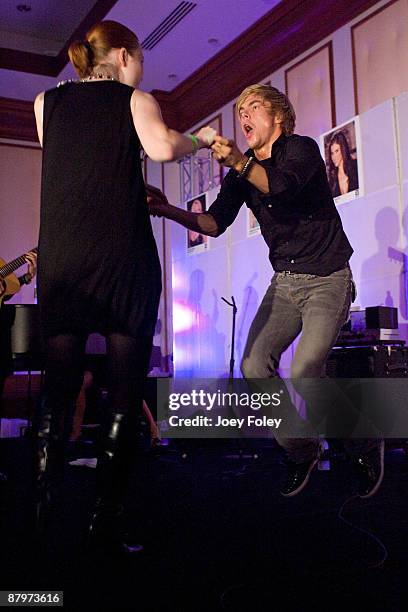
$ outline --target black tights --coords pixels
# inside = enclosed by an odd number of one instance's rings
[[[44,392],[45,400],[52,415],[51,424],[51,431],[59,438],[68,438],[72,427],[72,420],[76,399],[82,386],[85,355],[86,335],[62,334],[48,338],[46,348],[46,366]],[[148,337],[142,337],[138,339],[118,333],[113,333],[106,336],[107,362],[107,383],[109,403],[112,412],[122,414],[128,420],[133,420],[141,414],[145,378],[147,374],[151,351],[152,339]]]

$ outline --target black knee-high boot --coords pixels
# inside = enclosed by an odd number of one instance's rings
[[[120,413],[113,413],[110,418],[106,434],[103,437],[98,458],[96,473],[97,485],[97,499],[88,532],[88,544],[93,548],[100,549],[109,554],[115,554],[129,556],[142,551],[142,546],[138,544],[132,546],[124,542],[125,536],[122,524],[123,502],[134,467],[138,450],[137,432],[135,419]]]
[[[37,408],[34,424],[34,473],[36,508],[36,527],[41,532],[44,528],[52,502],[52,496],[56,488],[63,481],[65,468],[66,451],[72,426],[73,413],[75,408],[75,403],[71,401],[67,407],[59,406],[57,411],[52,403],[44,394]]]

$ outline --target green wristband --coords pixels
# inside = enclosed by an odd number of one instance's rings
[[[191,139],[193,147],[192,154],[195,155],[195,154],[199,149],[200,148],[198,139],[195,135],[191,134],[190,134],[187,136]]]

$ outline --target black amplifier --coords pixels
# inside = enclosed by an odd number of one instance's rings
[[[329,377],[344,378],[348,378],[395,377],[399,378],[408,377],[408,347],[401,345],[395,345],[373,344],[375,345],[341,347],[333,348],[327,361],[326,372]]]

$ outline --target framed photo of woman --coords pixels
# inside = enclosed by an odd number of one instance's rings
[[[359,118],[356,117],[346,122],[327,132],[320,137],[321,150],[325,161],[328,180],[335,203],[340,204],[353,200],[363,194],[363,175],[360,131]]]
[[[187,252],[190,254],[201,252],[207,250],[209,245],[208,236],[196,232],[191,230],[187,230]],[[203,213],[207,210],[206,203],[206,193],[193,197],[187,201],[187,210],[196,213]]]

